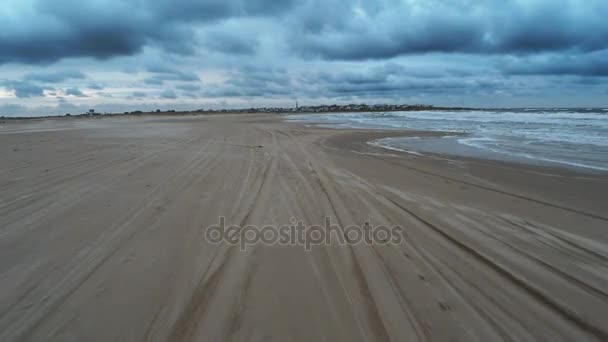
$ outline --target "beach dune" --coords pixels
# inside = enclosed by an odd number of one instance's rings
[[[608,341],[608,200],[608,175],[442,156],[423,156],[382,149],[367,142],[389,136],[431,133],[336,130],[285,122],[277,115],[212,115],[204,116],[48,120],[28,123],[10,122],[0,126],[0,341],[281,341]],[[243,250],[237,245],[209,242],[206,229],[220,221],[240,226],[290,225],[295,220],[322,227],[327,217],[341,229],[366,223],[402,228],[403,241],[397,244],[323,244],[307,250],[302,245],[252,245]]]

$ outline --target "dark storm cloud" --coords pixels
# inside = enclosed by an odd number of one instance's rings
[[[37,81],[45,83],[61,83],[71,79],[85,79],[86,77],[82,72],[74,70],[63,70],[65,71],[49,72],[37,72],[28,74],[23,78],[27,81]]]
[[[313,12],[314,21],[306,20],[307,16],[294,17],[296,23],[291,44],[304,55],[317,56],[327,59],[358,60],[390,58],[401,55],[426,53],[523,54],[570,50],[586,52],[608,48],[608,27],[604,19],[608,14],[608,2],[601,0],[575,1],[532,0],[528,1],[472,1],[388,1],[379,3],[368,1],[349,12],[344,12],[335,19],[336,11]]]
[[[100,59],[136,54],[147,46],[156,46],[172,52],[188,54],[200,50],[210,50],[239,55],[252,55],[259,47],[260,30],[244,31],[238,20],[250,17],[262,18],[275,25],[277,38],[285,40],[291,50],[305,56],[317,56],[330,60],[353,60],[386,59],[398,56],[426,53],[525,54],[564,51],[592,52],[608,48],[608,26],[604,23],[608,14],[608,4],[605,0],[565,1],[543,0],[462,0],[456,1],[434,0],[369,0],[365,1],[325,0],[280,1],[268,0],[162,0],[150,2],[134,0],[113,1],[101,0],[8,0],[13,9],[5,14],[0,22],[0,62],[44,63],[70,57],[92,57]],[[206,27],[224,20],[237,20],[232,26],[205,31]],[[204,32],[200,41],[197,33],[201,27]],[[159,84],[162,78],[148,82]]]
[[[505,73],[515,75],[573,75],[599,77],[608,76],[608,50],[582,55],[556,55],[536,57],[518,60],[507,64],[503,67]]]
[[[77,2],[73,1],[51,2],[41,0],[32,2],[32,10],[25,11],[20,17],[14,18],[15,23],[5,20],[0,25],[0,29],[6,33],[0,36],[0,44],[3,48],[0,53],[0,62],[42,63],[55,61],[67,57],[93,57],[102,59],[115,56],[132,54],[139,51],[148,38],[144,30],[151,25],[144,16],[135,14],[130,6],[120,5],[101,6],[102,1]]]
[[[145,45],[156,45],[173,52],[190,53],[194,51],[194,41],[193,24],[206,23],[234,17],[277,15],[293,6],[293,1],[251,0],[226,1],[222,0],[163,0],[151,2],[144,2],[136,0],[113,1],[99,0],[68,0],[58,1],[36,0],[21,0],[5,5],[15,7],[0,19],[0,47],[0,63],[14,62],[29,63],[47,63],[70,57],[92,57],[100,59],[137,54]]]

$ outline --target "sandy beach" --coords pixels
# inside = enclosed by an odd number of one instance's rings
[[[6,122],[0,125],[0,341],[608,341],[608,175],[436,155],[423,156],[384,149],[367,143],[384,137],[436,133],[330,129],[286,122],[275,114],[43,120],[28,122]],[[233,225],[288,225],[294,217],[308,225],[322,225],[327,216],[341,227],[366,223],[403,227],[404,240],[398,244],[319,245],[307,252],[302,246],[254,245],[243,251],[236,245],[210,243],[205,236],[206,228],[217,223],[220,215]]]

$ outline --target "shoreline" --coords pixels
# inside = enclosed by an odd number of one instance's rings
[[[602,175],[608,174],[608,169],[592,166],[557,160],[543,159],[539,157],[523,157],[507,155],[503,155],[498,152],[485,152],[486,156],[483,156],[484,153],[475,153],[472,155],[465,155],[447,152],[434,152],[410,150],[381,143],[385,138],[381,138],[375,140],[369,141],[368,144],[389,150],[396,151],[408,154],[438,158],[447,158],[467,160],[488,161],[510,164],[514,166],[529,167],[533,167],[571,171],[576,173]],[[450,138],[458,136],[453,132],[444,132],[446,135],[428,138]],[[397,138],[419,138],[415,135],[413,136],[405,136],[387,137],[386,139]],[[464,137],[469,136],[469,134],[460,134]]]
[[[603,201],[603,196],[598,194],[593,184],[597,181],[603,187],[608,187],[608,173],[582,168],[557,167],[552,165],[539,165],[502,160],[435,153],[413,153],[388,149],[383,146],[377,146],[369,143],[380,139],[396,137],[413,137],[434,138],[467,133],[432,131],[367,129],[351,129],[320,127],[314,128],[303,123],[286,123],[300,125],[301,129],[328,131],[333,132],[320,144],[332,151],[350,152],[359,155],[368,155],[374,158],[382,158],[395,159],[401,164],[411,161],[432,169],[450,172],[450,177],[459,178],[473,177],[477,181],[481,181],[487,185],[489,190],[496,191],[501,187],[511,188],[516,187],[524,193],[528,192],[528,187],[543,191],[539,197],[561,197],[562,201],[570,202],[567,206],[576,207],[577,201],[581,200],[580,196],[575,196],[568,198],[556,195],[562,190],[566,193],[575,194],[579,191],[589,195],[593,194],[592,199],[584,204],[592,206]],[[608,217],[602,213],[608,211],[608,207],[587,213],[591,217],[608,221]],[[590,184],[577,184],[571,187],[563,183],[569,180],[580,180]],[[548,204],[551,206],[562,207],[562,204]],[[460,177],[462,172],[466,177]],[[580,211],[574,208],[574,212]],[[537,184],[541,186],[531,186]]]
[[[284,121],[340,130],[364,130],[395,132],[404,132],[397,135],[390,134],[367,142],[389,150],[412,154],[426,155],[437,157],[488,160],[526,166],[542,167],[569,170],[576,172],[595,174],[608,174],[608,168],[594,165],[590,165],[579,162],[538,155],[532,155],[523,151],[516,152],[512,151],[508,152],[488,149],[461,143],[460,139],[467,137],[475,137],[474,132],[427,130],[422,130],[411,128],[406,128],[374,126],[373,124],[361,124],[361,126],[349,126],[353,123],[346,122],[342,123],[330,122],[296,120],[290,121],[287,116]],[[391,144],[381,141],[395,139],[418,139],[409,144]],[[455,138],[456,144],[449,144],[445,141],[440,139],[450,139]]]

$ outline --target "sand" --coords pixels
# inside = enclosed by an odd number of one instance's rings
[[[441,156],[417,156],[368,145],[367,141],[397,134],[393,132],[334,130],[283,122],[279,117],[268,115],[219,115],[194,117],[160,117],[47,120],[24,123],[10,122],[0,125],[0,341],[578,341],[608,341],[608,175]],[[219,215],[236,225],[289,224],[292,217],[309,224],[321,224],[327,215],[342,226],[365,223],[402,226],[405,239],[401,244],[320,245],[307,252],[302,246],[251,245],[244,251],[230,244],[213,244],[205,239],[205,228],[218,222]]]

